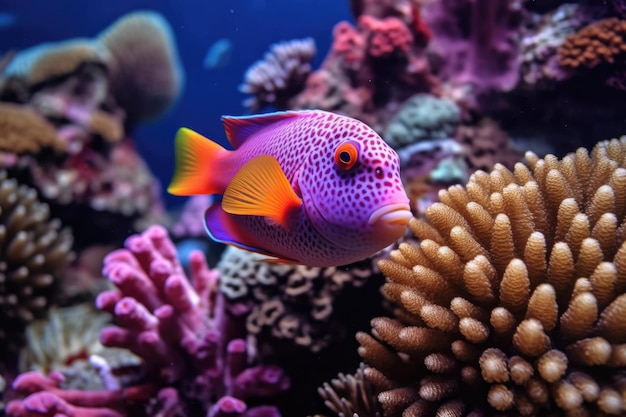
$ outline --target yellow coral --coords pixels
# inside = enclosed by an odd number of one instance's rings
[[[527,165],[517,163],[512,172],[499,164],[489,173],[478,171],[472,175],[466,187],[456,186],[440,192],[440,201],[426,211],[426,220],[413,219],[410,226],[420,245],[404,243],[378,266],[388,278],[382,293],[396,305],[395,319],[379,318],[372,321],[372,334],[358,333],[359,353],[376,377],[379,400],[386,416],[405,415],[468,415],[472,413],[507,415],[623,415],[626,410],[626,319],[626,193],[626,137],[599,143],[590,154],[582,148],[560,160],[551,154],[542,159],[527,152]],[[393,394],[400,390],[406,393],[403,398]]]

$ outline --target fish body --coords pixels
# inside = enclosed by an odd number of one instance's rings
[[[208,69],[221,68],[227,65],[230,61],[232,55],[233,45],[232,41],[226,38],[222,38],[213,43],[206,53],[203,63],[204,68]]]
[[[230,151],[188,129],[181,129],[176,140],[176,171],[168,191],[176,195],[223,194],[222,202],[210,206],[205,213],[205,226],[212,239],[266,255],[281,263],[295,263],[313,266],[345,265],[368,257],[402,237],[411,216],[407,197],[400,179],[398,155],[372,129],[358,120],[318,110],[270,113],[265,116],[222,117],[228,139],[235,150]]]

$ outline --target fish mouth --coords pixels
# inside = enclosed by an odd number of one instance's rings
[[[369,221],[369,225],[373,225],[377,223],[381,223],[390,226],[398,226],[405,227],[413,216],[408,203],[391,203],[383,206],[375,210],[370,216]]]

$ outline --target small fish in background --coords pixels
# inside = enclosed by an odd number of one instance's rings
[[[214,42],[209,49],[204,59],[203,64],[204,68],[209,69],[221,68],[226,66],[230,61],[232,54],[233,44],[230,40],[226,38],[222,38]]]
[[[7,29],[12,27],[16,24],[17,20],[17,16],[15,14],[8,12],[4,12],[0,11],[0,30]]]
[[[356,119],[318,110],[271,113],[264,115],[222,118],[228,140],[235,150],[231,151],[189,129],[180,129],[175,140],[176,169],[168,191],[176,195],[222,194],[224,199],[205,210],[205,228],[214,240],[266,255],[268,262],[300,264],[311,266],[336,266],[349,264],[368,257],[398,240],[404,233],[411,216],[408,198],[400,179],[398,155],[369,127]]]

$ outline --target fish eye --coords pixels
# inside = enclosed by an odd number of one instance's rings
[[[384,177],[384,173],[381,167],[377,167],[375,170],[375,176],[379,179],[385,178]]]
[[[358,159],[358,149],[356,144],[351,142],[346,142],[339,145],[335,151],[334,160],[335,164],[339,169],[344,170],[348,170],[352,168],[357,163]]]

